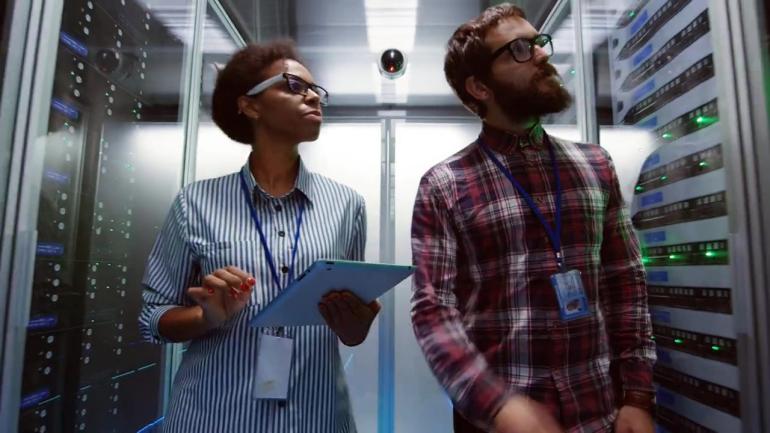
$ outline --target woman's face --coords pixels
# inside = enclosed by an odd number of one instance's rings
[[[272,134],[276,134],[297,143],[317,140],[322,122],[322,111],[319,95],[309,88],[305,95],[292,92],[284,78],[259,94],[251,98],[257,117],[249,116],[255,119],[258,128],[264,128]],[[277,61],[267,68],[264,75],[268,78],[284,73],[296,76],[308,83],[315,84],[312,76],[308,69],[297,61],[287,59]]]

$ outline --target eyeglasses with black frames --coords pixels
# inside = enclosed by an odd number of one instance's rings
[[[328,91],[322,87],[313,83],[309,83],[303,79],[295,75],[288,73],[282,73],[271,77],[257,84],[253,88],[246,92],[246,96],[255,96],[281,81],[285,81],[289,90],[293,93],[306,96],[309,90],[311,90],[318,95],[322,106],[327,106],[329,99]]]
[[[549,57],[553,55],[552,37],[548,34],[539,34],[532,38],[518,38],[510,41],[495,51],[492,55],[492,62],[504,52],[508,51],[516,62],[521,63],[525,63],[532,59],[534,55],[535,47],[539,47],[544,49]]]

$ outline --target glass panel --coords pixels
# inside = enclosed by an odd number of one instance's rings
[[[8,56],[8,44],[10,35],[11,23],[11,16],[15,2],[16,1],[6,1],[4,5],[0,6],[0,60],[0,77],[5,77],[5,60]],[[2,85],[0,85],[0,98],[2,98]]]
[[[38,217],[38,242],[24,365],[19,430],[26,432],[137,432],[160,417],[161,347],[141,342],[137,321],[141,303],[141,280],[149,250],[171,202],[180,185],[183,145],[180,107],[183,58],[187,34],[178,33],[191,29],[190,0],[97,2],[89,0],[65,0],[58,47],[49,60],[56,63],[47,135],[44,139],[44,165]]]
[[[659,431],[682,432],[709,431],[742,431],[739,409],[740,393],[734,318],[725,170],[717,79],[712,54],[714,49],[707,0],[587,0],[582,34],[594,63],[597,115],[600,126],[600,142],[612,153],[642,246],[648,274],[649,303],[653,321],[653,332],[659,349],[656,371]]]
[[[564,1],[553,20],[541,31],[552,35],[554,52],[550,62],[556,69],[562,78],[564,85],[574,99],[576,86],[576,49],[574,33],[574,23],[570,1]],[[544,116],[542,120],[544,124],[575,125],[577,131],[576,101],[566,110],[562,112]]]
[[[214,123],[211,116],[212,95],[215,87],[218,70],[226,64],[230,58],[239,48],[211,7],[207,6],[203,36],[202,78],[196,164],[196,180],[217,177],[237,171],[245,162],[250,150],[249,146],[229,139]]]
[[[427,365],[422,351],[417,344],[412,328],[410,315],[412,290],[410,277],[395,288],[395,324],[394,335],[397,352],[395,359],[395,396],[394,431],[401,433],[435,433],[452,431],[452,409],[451,402]],[[421,177],[431,167],[468,145],[476,139],[481,127],[478,123],[454,124],[397,123],[395,131],[396,140],[395,191],[396,224],[395,231],[395,262],[401,264],[412,264],[411,243],[411,225],[414,202]]]
[[[354,124],[332,123],[323,126],[321,135],[317,141],[300,145],[300,152],[309,169],[353,188],[365,198],[367,217],[367,240],[365,252],[365,261],[380,262],[380,213],[381,179],[380,175],[381,159],[381,127],[380,123],[368,124]],[[366,340],[360,346],[348,347],[340,343],[340,352],[346,375],[356,425],[359,432],[376,432],[378,420],[378,389],[379,318],[373,324]]]
[[[756,2],[758,10],[761,11],[762,16],[763,30],[760,34],[762,38],[762,46],[765,51],[764,55],[765,59],[764,64],[765,72],[764,87],[766,106],[770,106],[770,4],[765,0],[757,0]],[[768,112],[768,124],[770,124],[770,112]]]
[[[0,8],[0,78],[0,122],[0,156],[0,209],[5,209],[9,165],[10,165],[13,140],[12,137],[14,130],[13,126],[17,109],[14,91],[9,94],[2,92],[6,86],[17,86],[6,73],[6,65],[8,57],[12,22],[12,16],[16,1],[6,1]],[[4,226],[5,211],[0,218],[0,226]],[[2,101],[4,94],[8,100]],[[9,74],[15,78],[17,74]],[[18,64],[11,67],[18,67]]]
[[[321,134],[316,142],[300,144],[300,152],[304,162],[310,170],[352,187],[364,197],[367,211],[367,240],[365,252],[365,261],[380,262],[380,193],[381,127],[379,123],[373,124],[357,123],[353,124],[327,123],[322,127]],[[346,373],[346,377],[358,431],[377,431],[379,320],[375,320],[365,342],[353,348],[340,344],[340,354]],[[246,162],[250,151],[249,146],[230,140],[211,122],[201,124],[199,135],[198,162],[197,173],[202,178],[216,177],[236,171]]]
[[[365,256],[366,261],[379,261],[380,203],[380,171],[371,167],[380,167],[381,151],[380,146],[381,124],[350,124],[328,123],[323,126],[318,141],[300,145],[300,153],[309,169],[352,187],[365,197],[367,213],[367,240]],[[196,164],[196,180],[217,177],[237,171],[247,161],[251,146],[233,141],[218,128],[211,118],[211,99],[216,83],[217,71],[224,66],[238,47],[210,6],[207,10],[203,39],[203,62],[200,110]],[[353,349],[340,344],[341,357],[344,365],[356,423],[359,431],[377,431],[379,321],[375,321],[365,342]]]

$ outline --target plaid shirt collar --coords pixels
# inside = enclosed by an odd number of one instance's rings
[[[525,133],[518,135],[495,127],[486,123],[483,124],[483,128],[480,137],[488,146],[497,152],[504,154],[508,154],[520,149],[523,150],[530,147],[536,150],[542,149],[545,145],[546,133],[539,121]]]

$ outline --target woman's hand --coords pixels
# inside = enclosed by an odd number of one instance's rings
[[[338,336],[343,343],[348,346],[354,346],[363,342],[375,317],[381,309],[380,303],[375,300],[367,304],[350,291],[333,291],[326,294],[319,304],[319,310],[328,325]]]
[[[238,268],[233,266],[219,269],[204,277],[202,287],[190,287],[186,293],[202,308],[204,320],[208,329],[217,328],[242,310],[249,301],[252,288],[256,281],[252,276]]]

